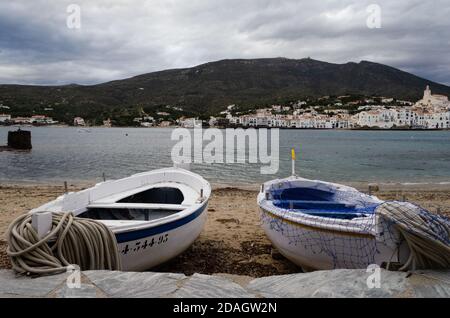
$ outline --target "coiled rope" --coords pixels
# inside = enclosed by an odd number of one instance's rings
[[[71,265],[78,265],[81,270],[121,270],[121,264],[115,236],[107,226],[94,220],[74,217],[72,213],[53,213],[52,218],[52,228],[46,236],[40,239],[36,231],[31,224],[32,214],[26,214],[19,217],[12,222],[7,231],[7,253],[11,261],[13,269],[20,274],[49,275],[67,271]]]
[[[450,222],[448,218],[433,214],[419,207],[409,203],[401,202],[386,202],[377,207],[376,212],[390,224],[398,230],[408,245],[410,252],[409,258],[400,269],[402,271],[406,270],[427,269],[446,269],[450,268]]]

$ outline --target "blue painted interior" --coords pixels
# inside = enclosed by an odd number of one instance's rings
[[[373,214],[378,204],[368,203],[362,206],[346,202],[340,202],[336,197],[334,192],[308,188],[289,188],[285,189],[273,190],[271,193],[273,197],[273,203],[276,207],[292,211],[296,211],[311,215],[329,218],[342,219],[351,219],[364,216],[368,214]]]

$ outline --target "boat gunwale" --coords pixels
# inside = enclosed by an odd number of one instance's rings
[[[142,230],[165,225],[185,218],[195,213],[208,203],[209,198],[200,203],[193,205],[183,210],[173,214],[160,218],[154,220],[144,221],[128,221],[134,223],[132,224],[114,227],[112,227],[111,223],[116,222],[122,222],[125,220],[95,220],[104,223],[101,221],[107,221],[108,225],[115,234],[120,234],[133,231]]]
[[[267,210],[260,205],[260,209],[262,213],[267,213],[270,217],[275,218],[292,225],[317,231],[335,234],[343,236],[363,237],[365,238],[376,239],[376,235],[371,233],[365,232],[359,232],[355,231],[338,229],[330,227],[324,227],[317,224],[313,225],[311,224],[307,224],[303,223],[298,220],[289,219],[282,216],[278,215],[273,212]],[[307,214],[301,213],[305,216]]]
[[[157,233],[149,234],[142,235],[137,238],[130,239],[117,241],[120,243],[123,243],[155,235],[162,233],[179,228],[193,221],[199,217],[205,212],[208,199],[203,202],[203,203],[196,206],[196,208],[189,213],[175,219],[166,219],[170,216],[155,220],[153,221],[157,221],[165,219],[164,221],[157,224],[152,221],[138,221],[143,223],[137,227],[119,228],[111,228],[111,230],[116,236],[130,234],[134,232],[149,231],[156,228],[160,227],[164,227],[174,223],[182,222],[188,218],[187,222],[173,228],[164,230]],[[194,218],[190,219],[192,215]],[[184,211],[176,213],[178,214]]]
[[[122,234],[130,232],[149,229],[160,226],[163,226],[190,216],[198,211],[198,210],[205,209],[212,192],[211,184],[205,179],[199,175],[184,169],[176,167],[172,167],[138,173],[122,179],[110,180],[100,183],[86,189],[76,192],[72,192],[62,195],[55,199],[28,212],[31,214],[39,212],[63,213],[65,211],[54,211],[46,209],[64,200],[68,195],[92,191],[102,185],[130,179],[145,176],[175,172],[181,173],[196,179],[202,184],[203,194],[202,202],[196,202],[182,210],[170,215],[158,219],[146,221],[130,221],[134,224],[119,226],[110,225],[114,222],[122,222],[125,220],[96,220],[108,226],[114,234]],[[75,217],[87,211],[89,203],[85,206],[72,211]],[[169,183],[180,184],[191,187],[188,183],[175,181],[166,180],[161,182],[162,183]],[[160,181],[155,183],[149,183],[150,188],[155,184],[160,183]],[[142,185],[136,188],[148,187],[146,185]],[[104,223],[102,222],[102,221],[109,221]]]
[[[296,226],[305,227],[316,230],[325,231],[346,235],[347,234],[377,238],[376,227],[376,221],[374,213],[352,219],[335,219],[330,223],[331,218],[315,215],[311,215],[301,211],[302,210],[293,211],[275,206],[272,199],[266,199],[265,193],[273,189],[281,189],[284,182],[303,182],[313,184],[321,184],[333,187],[341,191],[347,191],[356,192],[365,196],[379,203],[385,202],[375,197],[362,193],[354,188],[344,185],[316,180],[311,180],[294,176],[286,178],[272,180],[264,183],[257,197],[257,203],[262,211],[271,215],[271,216]],[[362,224],[363,219],[366,224]],[[373,224],[367,224],[368,221]],[[362,226],[366,227],[363,230]]]

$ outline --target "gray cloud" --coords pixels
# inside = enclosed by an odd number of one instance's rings
[[[20,0],[0,2],[0,83],[43,84],[61,84],[72,83],[89,84],[118,79],[167,68],[188,67],[215,60],[230,58],[286,57],[291,58],[309,57],[335,63],[366,60],[387,64],[438,82],[450,84],[450,5],[448,0],[424,1],[413,0],[381,1],[356,1],[242,0],[215,1],[211,0],[123,0],[99,1],[75,0],[67,1]],[[67,6],[72,2],[81,6],[82,27],[78,30],[66,28]],[[382,29],[370,29],[366,27],[367,6],[375,2],[381,6]]]

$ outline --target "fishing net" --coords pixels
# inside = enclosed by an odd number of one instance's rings
[[[438,269],[450,269],[450,220],[440,215],[433,214],[420,207],[410,203],[400,202],[387,202],[380,205],[376,210],[377,216],[384,221],[387,226],[391,228],[395,228],[406,242],[410,251],[410,255],[401,269],[425,269],[429,268]]]
[[[431,213],[415,205],[404,202],[383,202],[375,197],[364,194],[352,188],[326,183],[298,181],[289,181],[281,183],[273,183],[265,192],[265,197],[260,202],[262,223],[272,240],[282,244],[289,253],[296,256],[308,267],[324,269],[347,268],[365,268],[372,264],[384,265],[388,267],[392,263],[402,263],[401,269],[436,268],[450,268],[450,223],[448,219]]]

